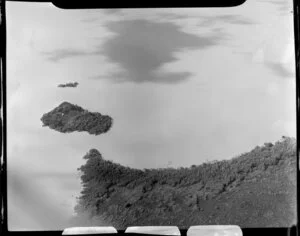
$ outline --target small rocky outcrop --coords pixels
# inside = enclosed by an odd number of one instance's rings
[[[79,83],[77,82],[73,82],[75,83],[70,82],[70,83],[63,84],[59,84],[58,87],[63,88],[68,87],[72,87],[73,88],[77,87]]]

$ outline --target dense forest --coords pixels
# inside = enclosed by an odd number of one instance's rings
[[[112,225],[120,229],[133,225],[175,225],[181,227],[188,227],[196,224],[237,224],[243,227],[286,227],[294,223],[296,219],[295,211],[296,201],[296,139],[285,137],[274,144],[267,143],[237,157],[228,160],[209,162],[187,168],[137,169],[123,166],[103,158],[98,150],[92,149],[83,157],[87,162],[78,169],[81,174],[82,190],[75,208],[77,220],[84,216],[96,225]]]
[[[101,114],[97,112],[90,112],[76,105],[67,102],[63,102],[57,107],[42,116],[41,121],[43,122],[43,126],[47,126],[57,131],[64,133],[72,132],[77,131],[85,131],[91,134],[97,135],[108,132],[111,127],[113,120],[110,116]]]

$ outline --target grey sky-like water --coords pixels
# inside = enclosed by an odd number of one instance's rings
[[[224,9],[132,9],[115,11],[95,10],[79,10],[66,12],[49,4],[7,3],[7,47],[8,163],[10,174],[8,179],[9,195],[9,229],[61,229],[73,213],[73,208],[80,191],[80,180],[77,168],[84,164],[83,156],[92,148],[98,149],[104,158],[134,168],[153,168],[189,166],[211,160],[228,159],[264,143],[279,140],[282,135],[295,136],[295,83],[292,15],[290,11],[292,3],[287,4],[280,1],[248,1],[240,7]],[[97,136],[81,133],[63,134],[42,126],[40,119],[42,115],[57,106],[65,100],[89,110],[109,115],[115,120],[109,133]],[[78,88],[59,89],[57,84],[79,81]],[[46,210],[49,215],[42,215]]]

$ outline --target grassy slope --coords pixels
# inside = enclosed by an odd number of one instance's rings
[[[109,224],[121,229],[131,225],[176,225],[180,227],[187,227],[191,225],[206,224],[237,224],[243,227],[287,227],[295,222],[296,192],[296,154],[295,139],[286,138],[274,145],[268,144],[261,147],[257,147],[251,151],[231,160],[204,164],[190,168],[141,170],[128,168],[103,159],[101,155],[97,150],[93,149],[84,157],[87,161],[85,165],[81,166],[83,190],[80,197],[76,210],[79,216],[84,214],[104,225]]]

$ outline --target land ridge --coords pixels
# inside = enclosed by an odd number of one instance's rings
[[[76,208],[77,220],[83,216],[98,224],[111,225],[121,229],[131,225],[175,225],[185,228],[195,224],[237,224],[243,227],[287,227],[296,222],[296,162],[296,139],[287,137],[273,144],[267,143],[237,157],[232,159],[207,163],[187,168],[139,169],[126,167],[103,158],[98,150],[92,149],[83,157],[87,162],[78,169],[81,173],[82,189]]]

